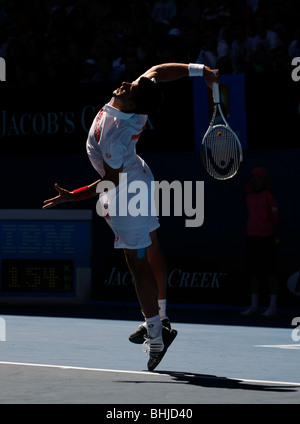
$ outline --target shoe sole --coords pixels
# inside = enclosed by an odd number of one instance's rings
[[[153,371],[159,364],[165,355],[168,349],[176,337],[178,333],[177,330],[171,329],[170,332],[171,337],[170,337],[168,345],[165,345],[164,349],[161,353],[161,356],[157,359],[156,359],[154,363],[150,364],[149,365],[150,359],[148,362],[148,369],[149,371]]]

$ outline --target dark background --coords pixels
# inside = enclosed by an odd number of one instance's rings
[[[201,167],[199,157],[194,146],[193,90],[191,78],[161,85],[165,99],[163,109],[150,120],[138,143],[137,150],[150,166],[156,180],[205,181],[205,223],[199,228],[185,228],[184,217],[161,217],[160,239],[168,260],[169,268],[169,302],[176,304],[197,304],[239,307],[249,303],[249,291],[244,270],[244,246],[246,231],[246,187],[251,169],[255,166],[264,166],[269,174],[273,193],[278,201],[280,221],[278,232],[278,263],[280,278],[279,306],[283,308],[299,308],[299,298],[288,291],[286,284],[288,277],[299,270],[299,223],[300,205],[298,185],[299,175],[300,82],[294,82],[291,77],[292,65],[287,53],[289,44],[294,38],[295,21],[299,11],[296,2],[287,2],[284,14],[282,2],[259,1],[260,8],[251,14],[245,1],[241,1],[244,25],[255,34],[255,18],[262,15],[282,33],[284,47],[280,61],[266,61],[263,67],[254,62],[245,64],[238,70],[219,64],[221,73],[245,72],[247,132],[248,149],[244,153],[244,160],[238,175],[229,181],[221,182],[212,180]],[[124,11],[126,2],[111,2],[112,11],[104,11],[97,28],[81,39],[74,29],[74,22],[84,27],[93,21],[88,2],[74,2],[73,14],[67,14],[52,2],[9,2],[1,1],[0,6],[2,24],[0,45],[8,40],[8,48],[0,53],[7,61],[7,82],[0,82],[0,145],[1,209],[41,208],[43,200],[53,196],[55,182],[70,190],[95,181],[99,177],[90,164],[85,151],[87,132],[96,113],[110,98],[112,92],[129,74],[128,58],[138,46],[139,25],[133,25],[136,10],[132,1],[123,18],[115,19],[115,10]],[[77,204],[69,204],[59,207],[93,209],[92,236],[93,301],[118,301],[135,302],[136,298],[126,268],[122,253],[113,249],[113,234],[96,212],[94,198]],[[194,61],[198,49],[193,48],[203,33],[204,11],[209,2],[198,2],[201,13],[191,28],[182,17],[184,7],[178,1],[177,18],[162,24],[147,15],[149,42],[154,49],[148,49],[145,60],[133,69],[137,72],[162,61]],[[95,40],[109,40],[113,54],[105,49],[107,61],[114,62],[117,50],[122,63],[126,64],[124,74],[99,81],[85,81],[87,61],[90,57]],[[119,26],[122,37],[115,35],[116,22],[125,21],[125,15],[131,24],[131,35],[126,38]],[[77,46],[77,59],[61,47],[62,40]],[[167,33],[174,27],[181,29],[181,37],[174,42]],[[234,7],[236,2],[210,2],[228,6],[231,18],[235,20]],[[135,40],[126,56],[119,53],[128,40]],[[17,79],[17,61],[19,57],[23,78]],[[51,63],[55,67],[51,79],[46,69]],[[54,56],[54,46],[57,54],[56,60],[49,58],[50,53]],[[155,2],[144,2],[152,9]],[[115,268],[112,284],[108,284]],[[225,24],[220,19],[218,28]],[[29,59],[22,49],[31,54]],[[13,9],[13,3],[22,9]],[[264,301],[268,302],[265,288]]]

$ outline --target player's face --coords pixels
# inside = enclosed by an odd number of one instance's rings
[[[122,84],[118,89],[114,90],[113,95],[116,98],[125,102],[131,99],[136,91],[138,86],[138,82],[137,81],[131,82],[133,83],[123,82]]]

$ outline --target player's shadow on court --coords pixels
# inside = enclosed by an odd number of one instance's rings
[[[187,372],[159,371],[155,371],[156,374],[162,374],[171,376],[174,381],[170,382],[159,382],[166,384],[174,384],[174,382],[190,384],[196,386],[211,388],[237,389],[242,390],[256,391],[275,392],[282,392],[286,393],[290,392],[294,392],[298,390],[300,386],[296,386],[295,388],[291,388],[291,386],[277,385],[272,385],[272,383],[258,383],[245,381],[236,379],[232,379],[225,377],[220,377],[212,375],[198,374]]]

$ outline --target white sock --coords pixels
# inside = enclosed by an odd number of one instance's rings
[[[168,318],[166,314],[166,301],[167,303],[166,299],[159,299],[158,301],[158,305],[160,318],[161,320],[165,319],[169,319]]]
[[[156,315],[156,316],[148,318],[146,318],[147,329],[148,333],[148,337],[152,339],[159,338],[157,337],[162,337],[162,325],[160,317],[160,315]]]

